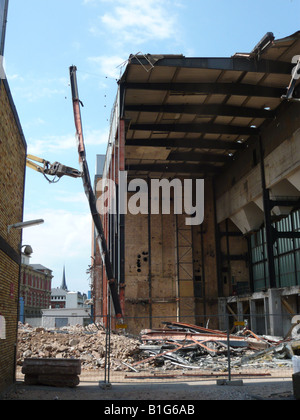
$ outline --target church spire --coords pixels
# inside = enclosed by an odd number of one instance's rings
[[[68,291],[67,284],[66,284],[65,269],[65,265],[63,269],[63,274],[61,286],[61,289]]]

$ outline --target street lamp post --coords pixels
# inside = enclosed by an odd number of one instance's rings
[[[44,223],[44,220],[42,219],[37,219],[35,220],[34,220],[23,222],[16,223],[8,226],[7,228],[9,233],[12,228],[18,229],[22,229],[28,227],[38,225]]]

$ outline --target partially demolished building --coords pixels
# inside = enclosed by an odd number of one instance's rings
[[[145,328],[159,328],[163,320],[203,325],[210,319],[211,328],[224,328],[225,313],[233,314],[236,320],[247,318],[251,330],[263,334],[282,335],[290,326],[291,317],[300,311],[300,89],[299,83],[300,31],[283,39],[277,39],[269,32],[250,53],[238,53],[228,58],[189,58],[179,55],[138,55],[130,57],[119,83],[104,168],[99,175],[115,183],[113,210],[101,215],[124,318],[130,332],[138,332]],[[95,256],[93,283],[95,317],[105,317],[108,313],[108,289],[104,268],[100,269],[99,249],[93,244]],[[184,180],[193,180],[193,194],[190,203],[178,211],[173,179],[185,186]],[[167,197],[171,211],[164,211],[164,194],[153,196],[152,180],[168,180],[170,188]],[[201,191],[195,181],[204,179],[204,208],[197,208],[197,193]],[[197,222],[197,210],[204,215]]]

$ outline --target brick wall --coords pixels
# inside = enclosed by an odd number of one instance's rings
[[[14,379],[15,354],[17,331],[17,318],[18,296],[18,285],[19,265],[12,261],[4,252],[0,251],[0,315],[5,318],[6,328],[6,339],[0,339],[0,392],[11,384]]]
[[[24,181],[24,175],[26,151],[26,146],[18,118],[12,99],[7,81],[0,80],[0,85],[0,316],[5,317],[6,331],[6,335],[5,339],[0,339],[0,393],[6,388],[14,382],[15,358],[17,335],[18,305],[20,262],[20,255],[19,246],[21,242],[21,231],[13,229],[8,234],[6,226],[22,221],[23,213]]]

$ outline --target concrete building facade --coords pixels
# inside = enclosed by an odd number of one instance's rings
[[[74,326],[79,325],[85,327],[91,323],[91,319],[90,308],[86,307],[78,307],[76,308],[67,308],[45,309],[42,310],[42,327],[48,329],[60,328],[70,326]]]
[[[226,314],[232,314],[232,320],[247,319],[249,327],[262,333],[281,335],[289,328],[291,317],[299,312],[300,274],[300,226],[299,222],[300,196],[300,99],[298,74],[295,62],[300,50],[300,31],[283,39],[275,39],[272,33],[268,33],[250,53],[237,53],[228,58],[187,58],[183,56],[148,55],[130,56],[125,70],[120,80],[102,178],[114,180],[116,188],[110,195],[116,198],[115,210],[104,214],[102,218],[123,314],[130,332],[138,332],[142,329],[163,327],[162,322],[170,320],[205,325],[209,319],[211,328],[225,328]],[[196,180],[204,179],[204,222],[193,225],[186,224],[187,217],[195,216],[187,208],[185,214],[175,214],[175,190],[170,190],[170,214],[164,214],[162,200],[156,212],[150,211],[153,197],[151,190],[152,180],[178,180],[184,185],[184,180],[192,180],[194,187],[192,201],[194,208],[197,197]],[[95,277],[93,287],[101,305],[95,312],[96,316],[105,318],[108,312],[108,290],[105,269],[102,265],[102,272]],[[146,196],[134,188],[138,179],[144,181]],[[134,203],[141,211],[131,212],[129,207]],[[127,196],[124,200],[124,176]]]

